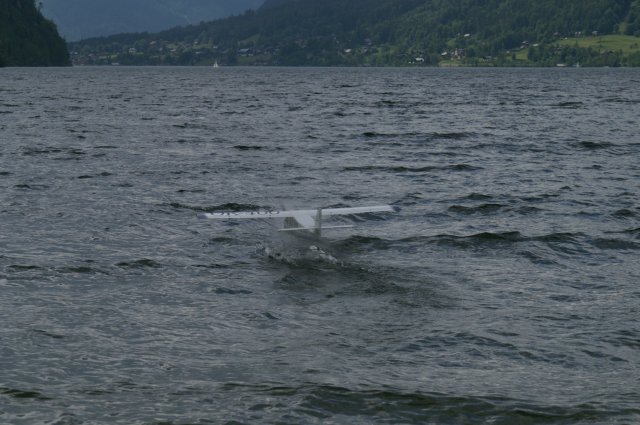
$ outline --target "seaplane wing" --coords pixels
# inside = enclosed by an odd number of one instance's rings
[[[387,205],[380,206],[357,207],[341,208],[334,208],[322,209],[322,216],[345,215],[349,215],[369,213],[376,212],[397,212],[398,208]]]
[[[280,231],[298,231],[303,230],[310,231],[319,236],[322,229],[353,227],[348,225],[336,226],[322,226],[322,219],[329,216],[348,215],[352,215],[377,212],[393,212],[398,210],[390,205],[383,205],[381,206],[353,207],[347,208],[335,208],[300,210],[287,210],[283,211],[275,210],[250,211],[238,212],[222,212],[204,213],[199,215],[200,218],[209,219],[253,219],[284,218],[285,227]]]

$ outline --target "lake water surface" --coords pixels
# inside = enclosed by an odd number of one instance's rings
[[[632,424],[640,422],[640,70],[631,69],[437,69],[134,68],[0,69],[0,422],[10,424],[212,424],[267,423],[292,424]],[[390,203],[401,208],[399,213],[346,218],[338,224],[356,223],[355,228],[330,231],[317,244],[337,261],[309,256],[309,241],[278,232],[268,221],[234,223],[197,220],[202,211],[373,205]]]

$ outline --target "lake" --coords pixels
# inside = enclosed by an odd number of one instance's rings
[[[628,424],[640,422],[640,260],[640,88],[639,70],[635,69],[161,68],[0,68],[0,422],[15,424],[450,424]],[[337,224],[355,224],[355,228],[327,230],[322,240],[312,241],[276,231],[277,222],[198,220],[199,212],[363,206],[380,204],[399,206],[400,213],[346,217]],[[317,244],[337,261],[309,256],[309,243]]]

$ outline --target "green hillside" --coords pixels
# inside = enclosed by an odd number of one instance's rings
[[[349,0],[268,0],[260,10],[214,22],[152,34],[126,34],[105,38],[86,40],[71,45],[75,62],[79,64],[124,64],[206,65],[216,62],[228,65],[374,65],[429,66],[444,65],[479,66],[548,66],[579,63],[583,66],[640,66],[640,54],[631,47],[600,49],[591,40],[616,35],[640,40],[640,0]]]
[[[43,17],[35,5],[34,0],[0,0],[0,66],[64,66],[70,64],[69,56],[66,44],[57,32],[55,25]]]

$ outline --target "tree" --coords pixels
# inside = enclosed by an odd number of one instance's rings
[[[34,0],[0,0],[0,55],[5,66],[33,66],[66,65],[70,64],[68,51],[65,42],[59,35],[55,26],[52,22],[45,19],[37,8]]]

